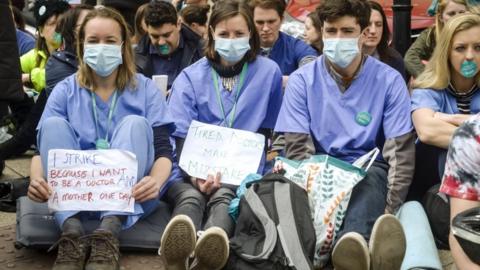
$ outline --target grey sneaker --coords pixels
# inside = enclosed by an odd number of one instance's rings
[[[335,270],[370,270],[370,256],[367,244],[364,238],[359,234],[355,232],[349,232],[344,235],[339,239],[334,248],[332,254],[332,262]]]
[[[229,253],[229,240],[227,235],[225,231],[218,227],[212,227],[201,233],[195,248],[195,259],[190,269],[195,270],[218,270],[222,269],[225,265],[228,259]]]
[[[96,230],[92,234],[88,236],[91,248],[90,252],[90,256],[85,267],[85,270],[116,270],[120,269],[119,261],[120,257],[119,246],[119,241],[109,231]]]
[[[162,258],[165,264],[166,270],[186,270],[188,266],[188,258],[194,251],[196,240],[196,236],[194,224],[188,216],[184,215],[178,215],[173,217],[167,225],[161,238],[160,247],[158,253]]]
[[[53,249],[58,246],[58,252],[57,257],[53,266],[52,270],[84,270],[85,261],[87,250],[87,245],[83,239],[73,234],[63,233],[61,237],[49,250],[49,251]]]
[[[403,229],[401,224],[395,216],[389,214],[385,214],[378,218],[373,227],[369,244],[372,263],[372,270],[390,269],[395,270],[400,269],[402,264],[406,249],[406,241]]]

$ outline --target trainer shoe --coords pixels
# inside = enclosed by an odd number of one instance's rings
[[[205,231],[201,234],[195,247],[195,259],[190,269],[195,270],[218,270],[222,269],[225,265],[228,259],[229,253],[229,240],[226,232],[222,229],[218,227],[211,227]]]
[[[372,270],[377,270],[388,269],[397,270],[401,268],[406,249],[406,241],[402,225],[396,217],[390,214],[384,214],[377,219],[373,227],[369,244],[372,266]]]
[[[194,250],[196,242],[196,236],[194,224],[188,216],[184,215],[177,215],[170,220],[165,229],[161,238],[158,254],[162,257],[165,264],[166,270],[186,270],[188,266],[188,259]]]
[[[118,239],[115,238],[111,232],[103,230],[97,230],[87,237],[90,243],[90,256],[85,267],[85,270],[116,270],[120,269],[120,265],[119,260],[120,260],[119,243]]]
[[[53,249],[58,246],[58,250],[57,257],[53,266],[52,270],[83,270],[84,268],[87,250],[87,245],[84,240],[80,237],[76,235],[67,233],[63,233],[60,238],[49,250],[49,251]]]
[[[367,243],[363,237],[359,233],[353,232],[349,232],[344,235],[339,239],[334,248],[332,254],[332,262],[335,270],[370,270],[370,256],[368,248]]]

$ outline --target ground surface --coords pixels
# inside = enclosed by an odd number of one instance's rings
[[[48,253],[41,251],[22,249],[18,250],[14,248],[15,236],[15,228],[16,218],[15,213],[10,213],[0,212],[0,270],[17,269],[27,270],[34,269],[51,269],[55,256],[55,252]],[[155,252],[146,253],[122,252],[121,269],[123,270],[134,269],[138,270],[149,269],[164,269],[163,265],[158,256]],[[29,167],[30,155],[26,155],[19,158],[6,161],[6,168],[3,175],[0,179],[9,179],[23,177],[29,175]],[[445,270],[456,270],[449,251],[439,251],[440,256]],[[422,257],[422,254],[417,255]]]

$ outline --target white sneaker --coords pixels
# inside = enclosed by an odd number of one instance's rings
[[[388,214],[384,214],[377,219],[373,227],[370,239],[369,247],[370,249],[372,265],[372,270],[379,270],[388,269],[397,270],[401,268],[406,249],[406,241],[403,229],[401,224],[395,216]]]
[[[370,270],[370,256],[367,244],[365,239],[359,233],[353,232],[349,232],[344,235],[339,239],[334,248],[332,254],[332,262],[335,270]]]
[[[170,221],[167,225],[161,238],[160,247],[157,253],[162,257],[165,264],[166,270],[184,270],[188,269],[188,259],[190,255],[194,250],[196,242],[196,237],[194,224],[188,216],[184,215],[178,215],[173,218]]]
[[[195,259],[190,269],[197,270],[218,270],[222,269],[225,265],[228,259],[229,253],[229,240],[227,235],[225,231],[218,227],[212,227],[201,233],[196,245],[194,253],[195,255]]]

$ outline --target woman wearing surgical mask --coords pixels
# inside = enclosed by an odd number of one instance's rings
[[[135,200],[134,212],[114,212],[104,211],[94,212],[60,211],[55,212],[55,218],[63,234],[58,242],[58,255],[53,269],[119,269],[119,232],[135,224],[138,219],[152,213],[157,205],[161,187],[165,186],[171,171],[172,149],[169,138],[173,125],[162,94],[151,80],[135,73],[135,66],[128,27],[122,16],[117,12],[108,8],[99,8],[88,13],[78,31],[77,42],[77,53],[79,64],[79,71],[56,85],[49,97],[39,125],[37,138],[40,155],[33,157],[31,167],[31,181],[28,192],[29,199],[41,202],[47,200],[54,193],[45,180],[48,161],[48,150],[54,149],[92,150],[115,149],[129,151],[135,154],[138,164],[137,181],[132,190],[132,196]],[[85,236],[82,221],[90,218],[101,219],[100,225],[92,234]]]
[[[173,83],[171,95],[168,104],[170,111],[175,117],[176,131],[172,134],[176,141],[177,152],[179,157],[192,120],[220,126],[264,134],[266,138],[270,138],[269,132],[273,129],[282,100],[282,75],[278,66],[272,61],[259,55],[259,37],[256,31],[251,11],[245,3],[228,0],[216,2],[213,8],[208,27],[208,39],[204,58],[183,70]],[[222,173],[215,172],[206,179],[199,179],[185,175],[184,181],[176,182],[168,189],[167,198],[173,209],[173,216],[162,237],[160,251],[166,262],[167,269],[173,269],[177,265],[183,265],[190,254],[194,252],[198,269],[221,269],[228,259],[228,237],[233,234],[234,223],[228,214],[228,206],[235,195],[236,186],[222,184]],[[164,244],[178,237],[189,240],[180,246]],[[263,172],[265,157],[264,154],[257,171]],[[196,242],[196,231],[204,231]],[[205,214],[207,223],[201,227]],[[204,251],[216,249],[215,254]]]
[[[411,46],[405,55],[405,66],[408,73],[416,79],[424,69],[426,64],[432,55],[434,49],[439,41],[444,26],[448,21],[451,18],[459,14],[463,14],[467,12],[467,0],[439,0],[436,9],[435,20],[435,24],[423,31]]]
[[[480,19],[478,15],[469,14],[452,18],[445,26],[437,46],[434,51],[431,59],[427,65],[424,72],[417,78],[414,84],[415,89],[412,94],[412,120],[421,143],[434,147],[439,154],[436,158],[439,170],[435,183],[439,183],[443,174],[447,149],[456,130],[462,123],[473,115],[480,112],[480,76],[479,72],[480,60]],[[474,269],[465,266],[458,269]],[[414,181],[412,185],[421,185]],[[438,239],[443,239],[446,237],[441,235]],[[452,255],[456,256],[452,248]],[[422,162],[428,162],[425,158]]]

